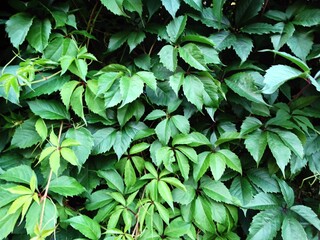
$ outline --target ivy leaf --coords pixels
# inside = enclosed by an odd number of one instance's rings
[[[85,188],[74,178],[67,176],[60,176],[60,177],[53,179],[50,184],[50,188],[49,190],[63,196],[71,196],[78,195],[83,192],[84,192]]]
[[[160,58],[160,62],[169,70],[173,72],[176,70],[177,66],[177,59],[178,49],[170,45],[164,45],[158,54]]]
[[[139,76],[133,75],[131,78],[126,76],[123,76],[120,80],[120,92],[122,96],[123,100],[121,106],[121,107],[128,103],[132,102],[133,101],[139,97],[142,93],[143,91],[144,83]]]
[[[236,5],[235,19],[237,26],[241,26],[248,21],[257,15],[262,7],[264,2],[263,0],[257,0],[259,1],[251,0],[240,0]]]
[[[294,17],[293,22],[294,24],[299,25],[306,27],[308,27],[315,26],[320,24],[320,10],[316,8],[312,8],[312,9],[307,8],[303,10],[298,12]]]
[[[194,75],[189,75],[185,77],[183,85],[183,91],[188,101],[195,105],[200,112],[202,110],[203,102],[203,97],[204,87],[202,82]]]
[[[74,152],[74,151],[69,148],[62,148],[60,151],[61,155],[66,161],[75,166],[80,164],[79,163],[77,157]]]
[[[257,194],[256,194],[252,200],[246,205],[244,207],[248,209],[262,210],[269,209],[273,209],[279,206],[278,200],[275,195],[268,193],[261,192]]]
[[[196,195],[195,190],[192,186],[185,184],[186,191],[185,189],[185,191],[178,188],[176,188],[172,191],[173,201],[183,205],[186,205],[192,202],[194,199]]]
[[[167,26],[166,29],[167,32],[171,42],[173,43],[177,43],[176,42],[180,36],[183,32],[186,26],[187,19],[187,15],[183,15],[173,19]]]
[[[162,4],[165,8],[170,14],[173,18],[175,17],[176,13],[178,10],[180,6],[180,0],[161,0]]]
[[[97,240],[100,238],[101,234],[101,230],[99,224],[94,220],[93,220],[85,215],[80,215],[71,218],[65,221],[65,222],[69,223],[72,227],[80,232],[86,237],[93,240]]]
[[[262,168],[257,168],[259,169],[252,169],[248,171],[247,170],[247,175],[250,181],[255,185],[267,193],[276,193],[280,192],[280,190],[277,181],[273,178],[270,175],[267,170]]]
[[[206,195],[212,199],[218,202],[232,203],[233,201],[232,197],[228,189],[222,182],[218,181],[214,181],[210,179],[206,178],[204,178],[201,182],[201,187]]]
[[[282,65],[278,64],[280,65],[275,65],[269,68],[266,72],[264,79],[265,86],[263,87],[262,92],[265,94],[271,94],[275,92],[281,85],[288,81],[302,76],[304,74],[301,71],[286,65]]]
[[[307,235],[303,227],[294,217],[286,215],[284,218],[282,225],[282,228],[281,235],[283,239],[283,240],[300,239],[308,239]]]
[[[200,71],[206,71],[207,69],[205,60],[200,48],[196,45],[193,43],[187,43],[187,44],[181,47],[179,47],[179,55],[186,63]]]
[[[261,130],[259,129],[258,129],[251,134],[247,136],[244,142],[246,148],[255,161],[256,161],[257,165],[259,164],[261,159],[264,154],[267,144],[267,134]]]
[[[36,120],[35,118],[30,118],[22,123],[21,125],[17,127],[14,133],[11,141],[11,145],[12,147],[25,148],[30,147],[42,141],[41,137],[40,137],[35,128]]]
[[[126,128],[121,131],[121,130],[116,133],[116,137],[115,140],[116,144],[113,145],[113,148],[118,158],[119,159],[120,159],[122,155],[126,152],[129,147],[132,140],[132,137],[131,137],[126,129]]]
[[[79,84],[79,82],[74,80],[70,81],[69,81],[64,84],[61,89],[60,92],[61,99],[63,103],[66,107],[68,110],[69,108],[72,94],[75,89]]]
[[[32,25],[33,21],[33,17],[27,13],[21,12],[10,17],[8,21],[6,23],[6,30],[9,36],[11,42],[14,47],[17,48],[23,43]]]
[[[47,47],[49,38],[51,31],[52,28],[51,23],[49,19],[45,19],[41,20],[37,18],[35,18],[28,32],[27,39],[31,46],[37,50],[39,52],[43,52],[43,50]]]
[[[236,41],[237,40],[236,35],[229,31],[220,31],[220,32],[212,34],[211,34],[209,38],[215,43],[215,48],[220,51],[225,49],[231,47]]]
[[[320,231],[320,221],[316,213],[309,207],[302,205],[297,205],[293,206],[289,209],[293,211],[303,218]]]
[[[251,73],[241,72],[233,75],[227,79],[226,78],[226,83],[229,88],[236,93],[241,96],[244,97],[250,101],[263,104],[266,104],[258,88],[255,83],[254,77]]]
[[[92,151],[93,154],[99,154],[104,153],[110,150],[114,144],[116,139],[116,130],[113,128],[103,128],[101,129],[100,129],[93,134],[94,145]]]
[[[293,34],[295,30],[295,29],[294,25],[290,22],[289,22],[285,24],[281,22],[275,25],[281,29],[281,30],[279,34],[274,34],[276,35],[271,36],[271,41],[273,45],[274,49],[278,51],[288,40]]]
[[[115,106],[120,103],[123,99],[123,97],[121,93],[120,87],[120,83],[118,81],[114,83],[110,89],[109,91],[104,94],[105,106],[106,108],[110,108]]]
[[[279,25],[274,25],[267,23],[258,22],[256,23],[249,24],[245,26],[241,29],[241,32],[251,34],[255,34],[259,35],[268,34],[272,32],[273,33],[277,33],[281,31],[281,27],[280,29]]]
[[[31,110],[34,114],[39,116],[44,119],[55,120],[61,120],[65,119],[69,120],[70,116],[63,105],[59,102],[55,100],[43,100],[38,99],[31,101],[27,102]]]
[[[253,48],[253,43],[252,39],[246,36],[242,35],[237,35],[236,38],[236,40],[232,45],[236,53],[240,58],[241,60],[241,64],[245,62]]]
[[[230,191],[231,195],[239,199],[241,203],[241,206],[247,205],[252,199],[253,197],[253,188],[249,181],[245,177],[237,176],[232,182],[231,186],[230,187]]]
[[[277,235],[277,231],[279,231],[281,226],[282,219],[280,213],[281,212],[277,209],[272,209],[264,211],[263,211],[254,216],[251,224],[249,230],[248,240],[259,240],[263,239],[268,240],[272,240]]]
[[[101,3],[109,10],[116,15],[123,16],[124,16],[128,17],[124,11],[123,8],[123,1],[125,0],[101,0]]]
[[[130,49],[130,53],[133,49],[135,49],[137,45],[138,45],[143,41],[146,36],[144,32],[132,32],[130,33],[129,33],[127,41],[128,44]]]
[[[311,31],[295,31],[291,38],[289,38],[287,44],[292,52],[298,57],[304,61],[306,61],[306,58],[310,52],[312,48],[314,42],[313,41],[313,35]]]

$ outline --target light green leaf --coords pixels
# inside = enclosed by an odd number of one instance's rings
[[[183,178],[186,180],[189,178],[189,175],[190,167],[188,162],[188,158],[183,154],[179,151],[176,151],[175,153],[176,161],[177,159],[179,169]]]
[[[8,34],[11,42],[14,47],[17,48],[23,43],[28,33],[33,22],[33,17],[27,13],[23,12],[21,12],[11,16],[7,22],[6,20],[6,31]]]
[[[116,15],[125,16],[127,16],[123,9],[123,1],[125,0],[101,0],[101,3],[109,10]]]
[[[35,118],[30,118],[22,123],[21,125],[17,127],[13,135],[11,142],[11,146],[16,148],[25,148],[30,147],[42,141],[41,137],[40,137],[35,128],[36,120]]]
[[[146,36],[144,32],[130,32],[128,36],[127,42],[129,46],[130,50],[130,53],[134,48],[135,50],[136,46],[140,44],[144,40]]]
[[[320,231],[320,221],[316,213],[309,207],[302,205],[297,205],[293,206],[289,209],[293,211],[303,218]]]
[[[35,174],[31,167],[26,165],[20,165],[9,169],[5,172],[0,175],[0,179],[6,180],[6,181],[18,183],[29,184],[31,180],[32,176],[36,175]]]
[[[202,110],[203,102],[203,98],[204,86],[202,82],[194,75],[189,75],[185,77],[183,85],[183,91],[188,101],[195,105],[200,112]]]
[[[307,240],[308,238],[306,233],[303,227],[294,217],[286,215],[284,218],[282,225],[282,229],[281,234],[283,240],[289,240],[296,239]]]
[[[71,119],[69,114],[63,105],[59,102],[55,100],[45,100],[35,99],[37,100],[27,102],[31,110],[34,114],[39,116],[44,119],[55,120]]]
[[[295,31],[291,38],[289,38],[287,44],[293,53],[298,57],[304,61],[306,61],[306,58],[310,52],[314,43],[313,40],[313,33],[310,31]],[[320,22],[320,17],[319,19],[319,24]]]
[[[224,159],[227,166],[235,171],[240,172],[238,173],[242,174],[242,171],[241,162],[238,156],[234,153],[227,149],[222,149],[217,152],[220,153],[225,157]]]
[[[113,145],[113,148],[118,158],[119,159],[120,159],[122,155],[126,152],[129,147],[132,140],[132,136],[130,136],[130,130],[126,130],[129,128],[125,128],[125,129],[116,133],[116,136],[115,143],[117,143]]]
[[[2,216],[0,219],[0,239],[6,239],[7,236],[13,231],[17,221],[20,215],[21,211],[22,210],[19,210],[12,214],[6,214],[6,213],[8,209],[5,207],[0,209],[0,215]]]
[[[166,182],[165,182],[161,180],[159,181],[158,182],[158,191],[163,200],[168,203],[168,204],[171,208],[172,210],[174,209],[173,204],[173,200],[171,191]]]
[[[53,179],[50,184],[50,188],[49,191],[51,191],[63,196],[71,196],[78,195],[83,192],[84,192],[85,188],[74,178],[67,176],[60,176],[60,177]]]
[[[145,120],[154,120],[164,117],[166,117],[166,112],[162,111],[164,110],[154,109],[156,110],[152,110],[146,117]]]
[[[184,145],[188,145],[192,147],[204,146],[205,145],[210,146],[212,145],[208,138],[202,134],[198,132],[192,132],[189,134],[180,134],[175,136],[172,143],[173,146],[182,144]]]
[[[186,190],[182,190],[178,188],[176,188],[172,191],[173,201],[183,205],[186,205],[192,202],[194,199],[196,195],[195,189],[191,186],[189,185],[185,185]]]
[[[194,148],[189,147],[185,146],[177,146],[176,149],[183,153],[186,156],[193,162],[196,163],[198,162],[198,157],[197,153],[194,149]]]
[[[91,211],[99,209],[113,201],[113,199],[110,195],[110,190],[102,189],[103,190],[98,190],[90,194],[89,198],[88,196],[88,201],[86,204],[86,209]]]
[[[230,187],[230,192],[233,197],[235,197],[240,200],[242,208],[245,204],[246,205],[252,200],[253,196],[253,188],[249,181],[245,177],[237,176],[232,182],[231,186]]]
[[[232,203],[233,201],[232,197],[228,189],[223,183],[219,181],[215,181],[208,178],[206,178],[201,181],[201,187],[206,195],[212,199],[218,202]]]
[[[180,36],[183,32],[185,28],[187,20],[187,15],[183,15],[173,19],[167,26],[166,29],[167,32],[171,42],[176,43],[176,42]]]
[[[176,238],[180,237],[188,233],[188,232],[190,228],[190,223],[185,222],[182,218],[183,217],[180,217],[176,218],[172,221],[170,223],[167,227],[164,232],[165,236]]]
[[[78,116],[82,118],[85,123],[86,121],[86,120],[84,116],[83,103],[83,99],[84,87],[82,86],[78,86],[73,92],[71,96],[70,103],[71,106],[73,110],[76,114]]]
[[[236,40],[232,45],[236,53],[240,58],[241,59],[241,63],[244,63],[247,59],[249,55],[253,48],[253,43],[252,39],[244,35],[237,35],[236,38]]]
[[[168,120],[169,119],[164,119],[156,126],[155,131],[161,143],[165,145],[168,143],[171,136],[171,129],[170,124]]]
[[[286,65],[282,65],[278,64],[280,65],[275,65],[269,68],[266,72],[264,79],[265,86],[263,87],[262,92],[265,94],[271,94],[275,92],[280,86],[289,80],[297,78],[302,76],[304,74],[301,71]]]
[[[178,10],[180,6],[180,0],[161,0],[162,4],[165,8],[170,14],[173,18],[175,17],[176,13]]]
[[[94,220],[93,220],[85,215],[80,215],[71,218],[65,221],[65,222],[69,223],[72,227],[80,232],[86,237],[93,240],[97,240],[100,238],[101,234],[101,230],[99,224]]]
[[[188,134],[190,130],[190,124],[188,120],[185,116],[179,115],[176,115],[172,116],[170,120],[171,120],[176,127],[181,133]]]
[[[212,174],[214,178],[214,180],[219,181],[222,176],[226,168],[225,156],[222,154],[218,152],[219,153],[211,153],[207,156],[210,158],[210,169]]]
[[[199,195],[195,201],[194,208],[195,209],[198,211],[194,211],[193,214],[194,219],[197,226],[204,231],[213,232],[215,232],[215,226],[213,221],[212,220],[212,216],[209,203],[208,204],[207,200],[200,196]]]
[[[142,81],[149,87],[153,90],[156,91],[157,87],[157,82],[155,76],[153,72],[141,71],[140,71],[135,74],[135,75],[139,76]]]
[[[50,20],[46,18],[46,19],[41,20],[35,17],[26,37],[30,45],[34,48],[39,52],[43,52],[43,50],[47,47],[49,38],[51,31],[52,28]]]
[[[259,1],[253,0],[241,0],[236,3],[235,21],[237,25],[237,26],[241,26],[248,21],[257,15],[259,15],[258,14],[262,7],[264,2],[263,0],[257,0]]]
[[[134,185],[136,182],[136,176],[135,171],[130,160],[127,160],[126,165],[125,163],[124,176],[124,181],[126,185],[126,186],[130,187]]]
[[[162,220],[167,224],[169,224],[169,210],[163,206],[163,205],[158,202],[154,201],[154,205],[155,205]]]
[[[228,87],[233,91],[239,95],[249,100],[250,101],[263,104],[266,104],[261,94],[259,89],[256,85],[253,74],[244,72],[234,74],[225,81]]]
[[[277,231],[279,231],[282,223],[281,212],[277,209],[269,209],[271,210],[263,211],[254,216],[249,229],[249,234],[247,239],[250,240],[262,240],[260,239],[268,240],[272,240],[277,235]]]
[[[277,135],[271,132],[268,132],[267,135],[267,139],[268,145],[272,153],[272,154],[276,160],[276,162],[279,167],[284,175],[285,175],[285,168],[287,164],[288,164],[291,157],[291,152],[290,150]]]
[[[202,2],[201,0],[184,0],[184,2],[188,4],[190,6],[196,10],[201,11],[203,9]]]
[[[183,85],[184,79],[184,73],[182,72],[178,72],[174,74],[169,77],[169,82],[170,86],[177,96],[178,96],[179,91],[181,86]]]
[[[179,52],[179,56],[188,64],[198,70],[202,71],[206,71],[207,69],[205,60],[200,48],[196,45],[193,43],[187,43],[187,44],[181,47],[180,46],[178,50]]]
[[[261,130],[259,129],[257,129],[257,130],[247,136],[244,142],[246,148],[249,152],[250,154],[257,163],[257,165],[259,164],[261,159],[264,154],[267,144],[267,134]]]
[[[79,84],[79,82],[74,80],[73,80],[64,84],[61,89],[60,92],[61,97],[62,101],[66,107],[68,110],[69,108],[72,94],[74,90]]]
[[[56,150],[54,151],[53,151],[49,158],[49,161],[50,167],[55,174],[58,175],[58,171],[60,167],[60,151]]]
[[[139,76],[135,75],[134,74],[131,78],[126,76],[123,76],[120,80],[120,92],[122,96],[123,99],[122,104],[121,106],[125,106],[124,105],[133,101],[139,97],[142,93],[143,91],[144,83]]]
[[[35,128],[40,137],[41,137],[42,141],[43,141],[47,138],[48,134],[48,130],[46,125],[43,119],[39,118],[36,122],[35,124]]]
[[[121,94],[120,86],[119,82],[115,82],[112,86],[109,91],[104,94],[105,103],[105,107],[108,108],[114,107],[115,106],[121,102],[123,100],[123,96]]]
[[[175,47],[170,45],[166,45],[164,46],[163,46],[158,54],[160,58],[160,62],[169,70],[173,72],[176,70],[177,66],[177,59],[178,49]]]

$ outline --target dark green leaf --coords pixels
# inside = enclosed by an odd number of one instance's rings
[[[188,4],[190,6],[196,10],[201,11],[203,9],[202,5],[202,1],[200,0],[184,0],[184,2]]]
[[[288,40],[293,34],[295,30],[294,25],[290,22],[289,22],[285,24],[281,22],[275,25],[276,26],[281,30],[279,34],[274,34],[276,35],[271,36],[271,41],[275,50],[278,51]]]
[[[117,15],[123,16],[127,16],[123,9],[123,1],[125,0],[101,0],[101,3],[109,10],[113,13]]]
[[[264,154],[267,144],[267,134],[261,130],[259,129],[258,129],[246,137],[245,141],[244,141],[246,149],[248,150],[250,154],[257,163],[258,164],[259,164],[261,159]]]
[[[312,32],[308,31],[309,32],[303,31],[295,31],[291,38],[289,38],[287,44],[293,53],[298,57],[304,61],[306,61],[306,58],[310,52],[314,43],[313,40],[313,36]],[[319,24],[320,22],[320,17],[319,19]]]
[[[36,118],[32,118],[25,121],[19,126],[16,129],[14,133],[11,141],[11,145],[12,147],[25,148],[30,147],[40,142],[41,142],[41,138],[37,132],[35,128],[36,120]]]
[[[94,145],[92,151],[93,154],[97,154],[104,153],[110,150],[115,142],[116,138],[116,130],[113,128],[102,128],[104,129],[100,129],[93,134]]]
[[[232,182],[231,186],[230,187],[230,191],[231,195],[239,199],[241,203],[241,206],[247,205],[251,200],[253,197],[253,188],[252,186],[246,178],[239,176],[237,176]]]
[[[247,117],[243,122],[241,126],[241,129],[240,133],[241,135],[245,135],[252,132],[256,130],[261,126],[262,126],[262,122],[258,119],[253,117]]]
[[[252,169],[248,171],[247,170],[247,175],[250,181],[254,183],[254,184],[265,192],[268,193],[275,193],[280,192],[280,190],[277,181],[273,178],[270,175],[267,170],[262,168],[257,168],[259,169]]]
[[[33,101],[29,101],[28,104],[32,112],[37,115],[45,119],[53,120],[57,120],[70,119],[70,116],[63,105],[59,102],[55,100],[42,100],[38,99]]]
[[[260,22],[262,23],[254,23],[247,25],[246,25],[241,29],[241,33],[242,32],[250,34],[254,34],[261,35],[271,33],[269,32],[275,33],[280,32],[282,29],[277,25],[274,26],[274,25],[268,23],[264,23]]]
[[[281,235],[283,239],[284,240],[299,239],[303,240],[307,240],[308,238],[306,233],[303,227],[294,217],[290,216],[285,216],[282,224],[282,228]]]
[[[240,58],[241,59],[241,63],[244,63],[247,59],[249,56],[249,55],[253,48],[253,43],[252,39],[244,35],[237,35],[236,38],[236,40],[232,45],[236,53]]]
[[[127,42],[129,46],[130,50],[130,52],[138,46],[136,45],[138,45],[143,42],[143,41],[146,36],[144,32],[130,32],[128,36]]]
[[[261,193],[256,194],[250,202],[246,205],[244,207],[248,209],[262,210],[269,209],[273,209],[278,206],[279,206],[279,204],[278,200],[274,194],[268,193],[261,192]]]
[[[294,24],[299,25],[306,27],[310,27],[312,26],[319,25],[320,23],[320,9],[316,8],[307,8],[301,11],[298,11],[297,15],[295,15],[293,22]]]
[[[286,201],[288,207],[291,207],[294,203],[294,192],[292,188],[283,180],[279,179],[277,179],[280,189],[285,201]]]
[[[118,191],[123,194],[124,188],[123,178],[120,175],[116,170],[99,170],[98,173],[98,175],[106,180],[109,187]]]
[[[235,19],[237,26],[241,26],[252,18],[256,16],[259,12],[263,5],[264,1],[262,0],[254,1],[256,0],[241,0],[237,2],[236,6]]]

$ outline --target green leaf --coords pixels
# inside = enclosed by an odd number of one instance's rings
[[[139,97],[142,93],[143,91],[144,83],[141,79],[141,78],[135,75],[134,74],[131,78],[126,76],[123,76],[120,80],[120,92],[122,96],[123,100],[121,106],[125,106],[124,105],[133,101]]]
[[[26,37],[30,45],[34,48],[39,52],[43,52],[43,50],[47,47],[49,38],[51,31],[52,28],[50,20],[46,18],[46,19],[41,20],[35,17]]]
[[[21,165],[9,169],[5,172],[0,175],[0,179],[6,180],[6,181],[18,183],[29,184],[31,180],[32,176],[36,175],[35,174],[31,167],[26,165]]]
[[[249,100],[250,101],[263,104],[266,104],[260,92],[260,91],[256,85],[253,74],[244,72],[234,74],[225,81],[228,87],[233,91],[239,95]]]
[[[285,201],[286,201],[288,207],[291,207],[294,203],[294,192],[292,188],[283,180],[279,179],[277,179],[280,189]]]
[[[125,0],[123,3],[124,8],[129,11],[132,12],[137,12],[141,17],[143,9],[142,2],[141,0]]]
[[[104,100],[102,97],[98,97],[97,95],[98,89],[98,82],[94,80],[91,80],[87,81],[87,87],[85,93],[85,101],[88,108],[88,109],[94,113],[95,113],[102,117],[106,118],[106,112],[104,108]]]
[[[130,50],[130,52],[138,46],[136,45],[139,45],[144,40],[146,36],[144,32],[130,32],[128,36],[127,42],[129,46]]]
[[[184,0],[184,2],[188,4],[190,6],[196,10],[201,11],[203,9],[202,5],[202,1],[200,0]]]
[[[242,171],[241,162],[238,156],[234,153],[227,149],[222,149],[217,152],[220,153],[225,157],[224,159],[227,166],[233,170],[239,172],[241,175],[242,173]]]
[[[208,27],[211,27],[215,29],[221,29],[221,28],[225,29],[229,27],[230,27],[230,23],[227,18],[223,17],[222,18],[221,20],[216,17],[212,8],[208,7],[204,8],[203,8],[201,12],[201,15],[189,14],[194,20],[199,21],[200,21]]]
[[[110,188],[114,189],[122,193],[124,192],[124,186],[123,179],[116,170],[99,170],[97,175],[105,179]]]
[[[202,71],[206,71],[207,69],[205,60],[203,55],[199,47],[193,43],[187,43],[187,44],[181,47],[180,46],[178,50],[179,52],[179,56],[188,64],[198,70]]]
[[[118,131],[116,134],[115,143],[117,143],[113,145],[113,148],[118,158],[119,159],[120,159],[122,155],[126,152],[129,147],[132,140],[132,136],[130,136],[130,132],[129,132],[128,128],[126,128],[122,131]]]
[[[187,15],[183,15],[173,19],[167,26],[166,29],[167,32],[171,42],[174,43],[176,43],[178,39],[183,32],[186,26],[187,19]]]
[[[53,179],[50,184],[50,188],[49,191],[51,191],[63,196],[71,196],[78,195],[83,192],[84,192],[85,188],[74,178],[67,176],[60,176],[60,177]]]
[[[236,3],[235,21],[237,25],[237,26],[241,26],[248,21],[257,15],[261,9],[263,5],[264,1],[262,0],[254,1],[256,0],[241,0]]]
[[[99,224],[95,221],[85,215],[80,215],[71,218],[65,221],[65,222],[69,223],[72,227],[80,232],[86,237],[93,240],[97,240],[100,238],[101,234],[101,230]]]
[[[214,7],[212,9],[214,15],[217,19],[220,23],[223,17],[223,5],[225,4],[226,0],[218,0],[214,2]]]
[[[0,208],[0,215],[2,216],[0,220],[0,239],[4,239],[13,231],[17,221],[21,212],[21,210],[19,210],[12,214],[6,214],[7,210],[6,206],[5,208]]]
[[[23,43],[28,33],[33,22],[33,17],[27,13],[23,12],[21,12],[11,16],[7,22],[6,20],[6,31],[8,34],[11,42],[14,47],[17,48]]]
[[[170,121],[169,123],[168,119],[164,119],[156,126],[155,131],[159,139],[162,144],[167,145],[171,136],[171,132]]]
[[[250,240],[259,240],[263,239],[268,240],[272,240],[277,235],[277,231],[279,231],[281,226],[282,219],[280,214],[281,212],[277,209],[270,209],[272,210],[263,211],[254,216],[249,229],[249,234],[247,239]]]
[[[212,214],[210,208],[210,206],[207,200],[200,196],[198,196],[194,204],[194,209],[196,209],[197,210],[193,212],[193,216],[196,224],[199,228],[205,231],[211,232],[215,232],[215,226],[213,221],[212,220]]]
[[[175,136],[172,143],[173,146],[176,145],[182,144],[191,146],[192,147],[204,146],[205,145],[210,146],[212,145],[208,138],[202,134],[198,132],[192,132],[189,134],[180,134]]]
[[[304,148],[299,138],[294,133],[287,131],[276,130],[275,133],[279,134],[278,135],[286,146],[300,158],[302,159],[304,156]]]
[[[252,200],[246,205],[244,207],[248,209],[262,210],[269,209],[273,209],[280,205],[279,204],[278,200],[274,194],[261,192],[257,194],[256,194]]]
[[[177,96],[178,96],[179,91],[181,86],[183,85],[184,79],[184,73],[182,72],[178,72],[174,74],[169,77],[169,82],[170,86]]]
[[[177,48],[170,45],[166,45],[164,46],[163,46],[158,54],[160,58],[160,62],[169,70],[173,72],[176,70],[177,66],[177,62],[178,62],[177,58],[178,50]]]
[[[21,148],[25,148],[30,147],[42,141],[41,137],[39,135],[36,130],[35,126],[36,122],[36,118],[30,118],[22,123],[21,125],[17,127],[13,135],[11,142],[11,146],[14,147]]]
[[[253,117],[246,117],[246,119],[242,122],[240,134],[243,135],[245,135],[252,132],[256,130],[260,127],[262,126],[262,122],[258,119]]]
[[[286,215],[284,218],[282,225],[282,228],[281,235],[283,239],[284,240],[299,239],[303,240],[307,240],[308,238],[306,233],[303,227],[294,217]]]
[[[131,161],[127,160],[126,165],[125,163],[124,176],[124,181],[126,185],[126,186],[130,187],[134,185],[136,182],[136,176],[135,171],[132,165]]]
[[[249,56],[249,55],[253,48],[253,43],[252,39],[246,36],[242,35],[237,35],[236,38],[236,40],[232,45],[236,53],[240,58],[241,60],[241,64],[245,62]]]
[[[228,189],[222,182],[218,181],[214,181],[210,179],[206,178],[204,180],[204,177],[202,182],[201,180],[201,187],[206,195],[212,199],[218,202],[232,203],[233,201],[232,197]]]
[[[198,157],[197,153],[193,148],[185,146],[177,146],[176,149],[183,153],[186,156],[193,162],[196,163],[198,162]]]
[[[314,42],[313,41],[313,35],[311,31],[305,32],[307,31],[295,31],[291,38],[289,38],[287,44],[293,53],[298,57],[304,61],[306,61],[306,58],[310,52],[312,48]]]
[[[297,205],[293,206],[289,209],[293,211],[303,218],[320,231],[320,221],[316,213],[309,207],[302,205]]]
[[[165,8],[170,14],[173,18],[175,17],[176,13],[178,10],[180,6],[180,0],[161,0],[162,4]]]
[[[104,129],[100,129],[93,134],[94,145],[92,151],[93,154],[99,154],[104,153],[110,150],[115,142],[116,136],[116,130],[113,128],[102,128]]]
[[[158,182],[158,191],[163,200],[168,203],[168,204],[171,208],[172,210],[174,209],[173,204],[173,200],[171,191],[166,182],[165,182],[161,180],[159,181]]]
[[[73,92],[71,96],[70,103],[71,106],[73,110],[76,114],[78,116],[82,118],[85,123],[86,121],[84,116],[83,105],[83,99],[84,87],[82,86],[78,86]]]
[[[61,155],[65,160],[71,164],[77,166],[75,165],[79,165],[79,163],[77,157],[74,152],[74,151],[69,148],[62,148],[60,151]]]
[[[285,177],[285,168],[287,164],[288,164],[291,157],[291,152],[290,150],[277,135],[271,132],[268,132],[267,135],[267,139],[268,145],[272,153],[272,154],[276,160],[277,165],[278,165],[282,172]]]
[[[189,75],[185,77],[183,85],[183,91],[188,101],[195,105],[200,112],[202,110],[203,102],[203,98],[204,86],[200,79],[198,78],[194,75]]]
[[[220,31],[220,32],[212,34],[208,37],[215,43],[215,48],[220,51],[230,47],[236,42],[236,35],[229,31]]]
[[[226,168],[225,156],[222,154],[218,152],[219,153],[211,153],[207,156],[210,158],[210,169],[212,174],[214,178],[214,180],[219,181],[222,176]]]
[[[123,1],[125,0],[101,0],[101,3],[109,10],[116,15],[125,16],[127,16],[123,9]]]
[[[166,117],[166,112],[162,111],[164,110],[154,109],[156,110],[152,110],[146,117],[145,120],[154,120],[164,117]]]
[[[267,144],[267,134],[261,130],[259,129],[258,129],[252,133],[251,134],[246,136],[246,138],[244,142],[246,148],[249,152],[250,154],[257,163],[257,165],[259,164],[261,159],[264,154]]]
[[[108,52],[111,52],[117,50],[119,48],[127,41],[128,37],[128,32],[126,31],[122,32],[118,32],[112,35],[111,36],[109,40],[108,47]],[[107,0],[106,1],[107,3]]]
[[[281,22],[275,25],[281,29],[281,30],[279,34],[274,34],[276,35],[271,36],[271,41],[275,50],[279,50],[284,44],[288,42],[288,40],[293,34],[295,30],[294,25],[290,22],[289,22],[285,24]]]
[[[181,133],[188,134],[190,130],[190,125],[188,120],[185,116],[179,115],[176,115],[172,116],[170,120],[171,120],[176,127]]]
[[[140,71],[135,74],[135,75],[139,76],[142,81],[149,87],[153,90],[156,91],[157,87],[157,82],[155,76],[153,72],[141,71]]]
[[[270,175],[267,170],[262,168],[257,168],[259,169],[252,169],[248,171],[247,170],[247,175],[250,181],[254,183],[254,184],[265,192],[270,193],[275,193],[280,192],[280,190],[277,181],[273,178]]]
[[[104,94],[105,103],[105,107],[108,108],[114,107],[115,106],[120,103],[123,99],[123,96],[121,95],[120,86],[119,82],[115,82],[117,83],[113,84],[109,91]]]
[[[238,177],[234,178],[230,187],[230,191],[231,195],[235,197],[240,200],[241,204],[241,206],[247,205],[252,199],[253,197],[253,187],[245,177],[237,176]]]
[[[38,99],[36,100],[27,102],[31,110],[34,114],[39,116],[44,119],[55,120],[61,120],[65,119],[69,120],[70,116],[63,105],[59,102],[55,100],[42,100]]]
[[[166,236],[174,238],[180,237],[188,233],[188,232],[190,228],[190,223],[185,222],[181,217],[177,217],[179,218],[176,218],[172,221],[170,223],[167,227],[164,232],[165,236]]]
[[[39,118],[36,122],[35,124],[35,128],[40,137],[41,137],[42,141],[43,141],[47,138],[48,134],[48,130],[46,125],[43,119]]]
[[[297,12],[297,13],[294,17],[293,22],[294,24],[299,25],[306,27],[308,27],[315,26],[320,24],[320,9],[316,8],[306,8],[302,10]]]
[[[251,34],[264,35],[262,34],[276,33],[281,31],[282,30],[281,27],[280,27],[276,25],[275,26],[271,24],[267,23],[257,22],[258,23],[254,23],[246,25],[241,29],[241,32]]]
[[[154,204],[156,207],[162,220],[167,224],[169,224],[169,213],[168,209],[163,206],[163,205],[158,202],[154,201]]]
[[[94,192],[88,197],[88,201],[86,204],[86,209],[92,211],[92,210],[96,210],[112,202],[113,200],[113,198],[109,195],[110,191],[105,189],[101,189],[103,190],[98,190]]]
[[[281,85],[288,81],[302,76],[304,74],[301,71],[286,65],[282,65],[278,64],[280,65],[275,65],[269,68],[266,72],[264,79],[265,86],[263,87],[262,92],[265,94],[271,94],[275,92]]]
[[[272,19],[278,21],[285,21],[287,20],[287,16],[286,13],[278,10],[270,10],[266,12],[265,15],[267,18]]]
[[[177,159],[179,169],[183,178],[186,180],[189,178],[189,175],[190,167],[188,162],[188,158],[183,154],[179,151],[176,151],[175,153],[176,161]]]

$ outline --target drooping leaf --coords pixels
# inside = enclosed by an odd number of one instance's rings
[[[52,180],[50,184],[50,188],[49,190],[63,196],[71,196],[78,195],[84,191],[85,190],[83,186],[74,178],[67,176],[61,176],[57,178]]]
[[[280,65],[275,65],[269,68],[266,72],[264,79],[265,86],[263,87],[262,92],[266,94],[271,94],[275,92],[281,85],[288,81],[302,76],[303,74],[304,73],[299,70],[286,65],[282,65],[278,64]]]
[[[36,99],[38,100],[29,101],[28,104],[32,112],[37,115],[45,119],[52,120],[61,120],[65,119],[69,120],[70,116],[63,105],[59,102],[55,100],[44,100]]]
[[[65,222],[69,223],[72,227],[80,232],[86,237],[93,240],[97,240],[100,238],[101,234],[101,230],[99,224],[94,220],[85,215],[80,215],[71,218],[65,221]]]
[[[47,47],[49,38],[51,32],[51,28],[52,28],[50,20],[46,18],[46,19],[41,20],[35,17],[26,37],[31,46],[37,50],[39,52],[43,52],[43,50]]]
[[[33,22],[33,17],[27,13],[23,12],[20,12],[10,17],[10,18],[6,23],[6,30],[8,33],[11,42],[14,47],[17,48],[23,43],[28,33]]]

